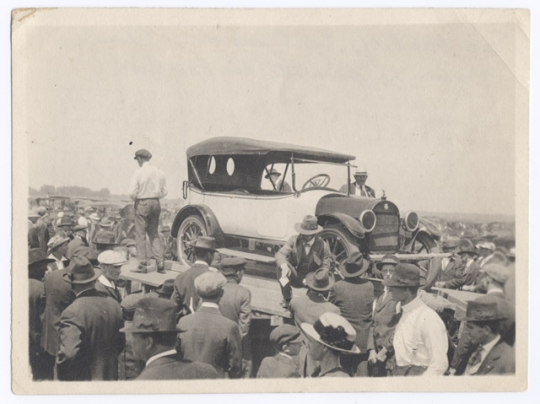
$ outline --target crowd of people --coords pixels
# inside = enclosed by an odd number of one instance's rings
[[[252,343],[251,291],[241,285],[247,261],[237,257],[218,257],[215,238],[202,236],[191,244],[193,265],[148,294],[129,290],[120,277],[121,269],[133,255],[139,262],[134,272],[149,272],[151,257],[156,261],[157,272],[165,272],[165,261],[176,258],[176,243],[167,226],[159,230],[160,199],[166,195],[163,173],[149,163],[152,156],[147,150],[138,150],[135,157],[140,167],[130,183],[130,195],[135,203],[136,240],[125,238],[109,218],[92,217],[94,211],[47,221],[47,209],[30,211],[29,250],[29,353],[33,380],[168,380],[230,378],[373,377],[436,375],[483,375],[514,374],[515,368],[514,250],[504,257],[489,240],[474,244],[468,239],[445,240],[441,246],[447,257],[432,259],[426,271],[413,262],[402,261],[390,253],[375,263],[362,253],[354,253],[336,266],[327,244],[319,235],[322,230],[315,217],[308,215],[295,226],[297,233],[276,254],[276,274],[283,298],[282,307],[291,314],[291,321],[273,328],[267,337],[276,352],[254,365]],[[470,300],[456,330],[449,326],[447,311],[430,292],[434,288],[457,289],[479,293]],[[384,288],[378,296],[371,278],[379,278]]]

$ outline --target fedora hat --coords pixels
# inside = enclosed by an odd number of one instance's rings
[[[155,290],[158,295],[162,296],[166,296],[170,298],[174,291],[174,279],[166,279],[164,283],[157,288]]]
[[[99,226],[107,228],[113,226],[113,222],[106,217],[105,217],[99,222]]]
[[[504,285],[508,280],[510,276],[510,273],[508,269],[502,265],[498,264],[487,264],[481,271],[483,272],[497,282]]]
[[[212,251],[216,251],[216,249],[215,238],[212,237],[202,236],[194,240],[196,241],[189,244],[189,245],[194,248],[208,250]]]
[[[41,262],[50,263],[56,261],[53,259],[48,258],[46,254],[42,249],[38,248],[30,248],[28,254],[29,254],[29,258],[28,265],[30,266],[37,263]]]
[[[266,180],[267,179],[272,175],[276,175],[281,176],[281,173],[277,170],[273,168],[272,168],[270,172],[265,175]]]
[[[442,248],[457,248],[458,246],[458,239],[452,238],[454,239],[447,239],[442,242]]]
[[[61,236],[63,235],[56,234],[51,238],[47,244],[48,249],[49,253],[53,252],[61,246],[65,244],[69,243],[70,239],[67,237]]]
[[[99,263],[97,259],[98,256],[96,251],[87,246],[82,245],[74,248],[69,258],[78,257],[83,257],[89,260],[91,264],[95,266],[99,265]]]
[[[377,269],[381,270],[381,269],[383,265],[392,265],[396,266],[399,264],[399,260],[395,255],[391,254],[385,254],[379,263],[376,264]]]
[[[58,225],[58,227],[62,227],[73,226],[74,224],[70,216],[64,215],[61,218],[60,222]]]
[[[152,297],[139,299],[135,305],[135,311],[132,323],[120,330],[121,332],[130,333],[166,333],[183,332],[177,327],[176,320],[176,304],[167,299]]]
[[[500,310],[499,306],[495,300],[490,300],[483,298],[485,299],[480,298],[473,301],[467,302],[465,321],[477,322],[486,321],[503,320],[507,318],[507,315]]]
[[[319,269],[314,272],[311,272],[306,275],[305,282],[308,287],[312,290],[322,292],[330,290],[333,286],[335,282],[334,278],[329,273],[326,269]]]
[[[383,281],[383,286],[396,287],[419,287],[424,285],[425,281],[420,275],[420,270],[416,265],[407,263],[401,263],[396,266],[394,273],[391,278]]]
[[[136,159],[140,157],[146,159],[151,159],[152,157],[152,155],[148,150],[144,149],[140,149],[136,151],[134,159]]]
[[[99,231],[94,238],[93,242],[94,244],[107,245],[117,245],[116,241],[116,237],[115,234],[109,231]]]
[[[475,247],[471,240],[464,238],[459,241],[458,252],[458,254],[462,254],[467,253],[471,254],[478,255],[478,252]]]
[[[80,256],[73,256],[67,269],[67,273],[63,274],[64,280],[70,283],[75,284],[85,284],[94,281],[101,276],[102,272],[101,270],[93,267],[91,263],[87,258]]]
[[[369,261],[363,258],[362,253],[358,252],[354,252],[351,256],[344,260],[339,264],[340,273],[346,278],[350,278],[357,277],[363,274],[368,270],[370,263]]]
[[[297,232],[304,235],[313,235],[319,233],[324,229],[318,225],[317,218],[312,215],[306,215],[303,219],[301,223],[296,223],[294,227]]]
[[[356,337],[356,331],[346,319],[339,315],[330,312],[326,312],[320,316],[318,320],[312,325],[308,323],[301,323],[301,330],[310,338],[336,351],[352,354],[360,354],[360,349],[355,345]]]

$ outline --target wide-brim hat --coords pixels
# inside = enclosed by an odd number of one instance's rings
[[[305,278],[305,284],[312,290],[320,292],[324,292],[330,290],[334,286],[335,280],[326,269],[319,269],[314,272],[308,273]]]
[[[110,227],[112,227],[114,223],[110,220],[108,218],[104,218],[99,222],[99,226],[107,228]]]
[[[323,227],[319,226],[316,217],[312,215],[308,215],[303,218],[302,223],[296,223],[294,227],[297,232],[304,235],[313,235],[318,233],[322,231]]]
[[[67,214],[66,213],[63,217],[62,215],[60,222],[57,226],[59,227],[70,226],[74,226],[74,222],[72,221],[71,217],[67,216]]]
[[[158,295],[165,296],[169,296],[169,297],[173,294],[174,290],[174,279],[166,279],[164,283],[157,288],[156,287],[155,291]]]
[[[37,263],[41,262],[50,263],[56,261],[53,259],[48,258],[46,254],[42,249],[38,248],[32,248],[30,249],[29,250],[29,258],[28,265],[30,266]]]
[[[73,256],[67,269],[67,272],[63,274],[64,280],[69,283],[74,284],[85,284],[94,281],[100,277],[102,272],[99,268],[94,268],[88,259],[84,257],[78,256]]]
[[[471,247],[466,246],[461,248],[460,248],[457,253],[460,255],[463,254],[470,254],[479,255],[477,250],[473,247],[475,246]]]
[[[377,269],[381,270],[382,266],[385,265],[394,265],[394,267],[398,265],[399,264],[399,260],[395,255],[391,254],[386,254],[376,265]]]
[[[333,350],[350,354],[361,354],[360,349],[355,345],[356,337],[356,332],[350,323],[343,317],[334,313],[326,312],[312,325],[308,323],[301,323],[301,330],[310,338],[328,347]]]
[[[396,266],[393,274],[392,274],[391,278],[383,280],[383,285],[391,287],[419,287],[425,285],[425,280],[420,275],[420,269],[416,265],[407,263],[401,263]]]
[[[135,306],[135,311],[132,323],[120,330],[120,332],[131,333],[177,333],[186,331],[178,328],[176,321],[176,311],[177,307],[175,303],[167,299],[153,297],[149,297],[138,300]]]
[[[212,251],[217,251],[215,247],[216,247],[215,238],[211,237],[203,236],[201,236],[191,243],[189,243],[189,246],[194,248]]]
[[[66,237],[61,236],[63,235],[55,234],[49,241],[47,244],[49,253],[50,253],[56,250],[63,245],[69,243],[70,239]]]
[[[272,175],[276,175],[281,176],[282,174],[278,171],[276,169],[272,169],[270,172],[265,175],[265,179],[270,179],[268,178]]]
[[[351,256],[344,260],[339,264],[339,269],[341,274],[346,278],[350,278],[357,277],[363,274],[368,270],[370,263],[368,260],[364,259],[360,252],[354,252]]]

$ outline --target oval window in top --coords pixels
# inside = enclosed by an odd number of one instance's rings
[[[229,158],[227,162],[227,167],[226,165],[227,173],[230,175],[228,176],[232,176],[235,170],[235,164],[233,159],[231,158]]]
[[[212,175],[215,172],[216,168],[216,162],[214,156],[211,156],[208,171],[208,173]]]

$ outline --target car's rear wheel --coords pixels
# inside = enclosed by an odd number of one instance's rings
[[[330,224],[324,228],[324,230],[320,233],[320,237],[328,243],[330,250],[334,257],[336,264],[340,263],[354,253],[359,251],[355,238],[340,224]]]
[[[432,237],[425,233],[419,233],[412,245],[412,251],[415,253],[430,253],[437,245]]]
[[[202,218],[196,215],[190,215],[181,224],[177,237],[179,262],[183,265],[190,265],[194,262],[193,249],[190,245],[192,243],[202,236],[207,236],[207,230]]]

